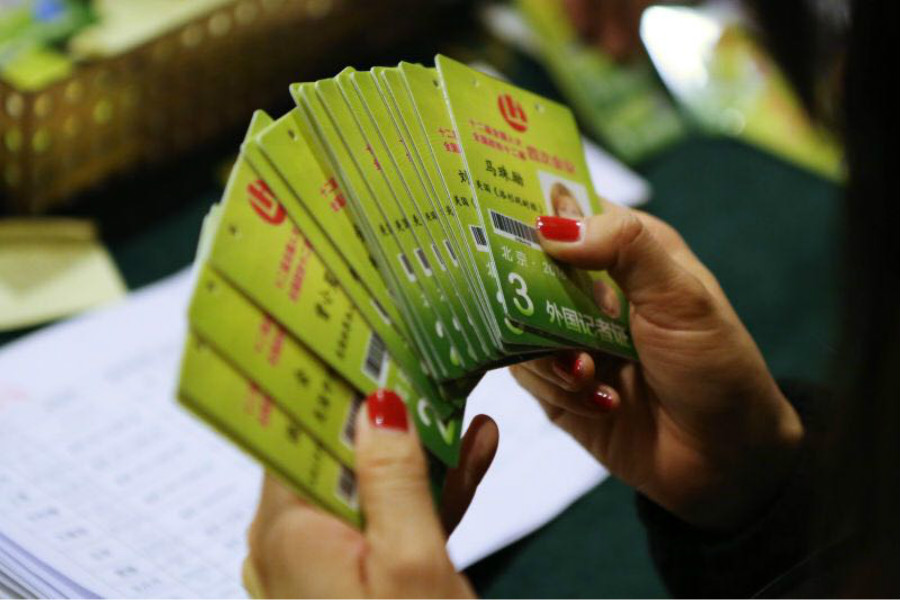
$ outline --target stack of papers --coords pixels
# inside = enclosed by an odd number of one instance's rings
[[[5,349],[0,359],[0,585],[9,595],[33,597],[237,597],[243,594],[237,575],[244,552],[245,528],[251,517],[260,479],[259,471],[249,460],[184,415],[170,399],[183,322],[186,276],[181,276],[135,297],[129,304],[46,330]]]

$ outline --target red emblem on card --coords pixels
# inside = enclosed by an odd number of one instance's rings
[[[277,225],[284,221],[286,216],[284,208],[278,201],[274,194],[264,181],[259,179],[248,185],[247,190],[249,194],[249,200],[253,208],[262,219],[271,224]]]
[[[527,116],[521,104],[508,94],[504,94],[498,97],[498,107],[503,117],[510,127],[519,132],[525,132],[528,126],[527,121]]]

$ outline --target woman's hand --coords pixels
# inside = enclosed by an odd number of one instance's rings
[[[463,438],[460,465],[447,476],[440,517],[432,499],[424,455],[401,398],[390,392],[379,392],[367,398],[366,409],[361,411],[356,430],[356,468],[361,506],[367,522],[362,533],[296,496],[274,477],[266,474],[259,508],[249,533],[250,554],[244,565],[244,582],[250,594],[257,597],[471,597],[475,594],[466,579],[455,570],[445,550],[446,538],[461,518],[496,451],[499,433],[491,418],[477,416]]]
[[[642,47],[639,33],[641,16],[645,8],[652,4],[652,0],[561,0],[566,11],[575,29],[584,40],[599,47],[618,60],[625,60],[640,54]]]
[[[578,441],[615,475],[690,524],[720,531],[738,526],[756,514],[773,496],[792,469],[792,459],[803,435],[802,423],[777,386],[755,344],[730,305],[718,283],[673,229],[649,215],[612,206],[605,213],[580,222],[542,216],[538,224],[544,249],[560,261],[588,269],[608,271],[630,301],[631,333],[640,357],[640,364],[579,352],[569,352],[511,367],[515,378],[538,399],[550,418]],[[601,307],[613,315],[619,309],[615,294],[600,287],[595,294]]]

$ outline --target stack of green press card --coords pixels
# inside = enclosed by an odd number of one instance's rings
[[[210,212],[204,225],[179,389],[181,401],[315,503],[358,526],[363,521],[355,495],[353,425],[362,400],[377,389],[391,388],[406,401],[422,441],[432,459],[435,488],[439,490],[442,468],[457,463],[465,398],[485,371],[565,347],[581,347],[635,359],[626,309],[611,317],[600,310],[594,298],[595,282],[607,275],[574,270],[552,260],[541,251],[534,225],[538,215],[587,216],[602,210],[591,184],[574,120],[567,108],[438,55],[435,68],[408,64],[362,72],[347,68],[334,78],[290,87],[297,107],[277,120],[260,111],[254,115],[221,203]]]

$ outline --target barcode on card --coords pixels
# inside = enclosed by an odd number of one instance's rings
[[[540,248],[536,229],[523,222],[501,214],[489,209],[489,211],[492,223],[495,233],[502,236],[536,248]]]
[[[367,349],[363,365],[363,372],[377,383],[381,383],[382,375],[385,364],[385,360],[387,356],[385,343],[377,334],[373,332],[369,340]]]
[[[476,245],[477,250],[482,251],[488,251],[489,249],[487,241],[486,234],[483,228],[479,226],[471,225],[470,230]]]
[[[405,273],[406,273],[408,279],[412,282],[416,281],[416,277],[412,267],[412,265],[405,253],[400,253],[398,257]]]
[[[443,271],[446,271],[446,265],[443,256],[440,254],[438,246],[432,241],[431,246],[434,254],[437,259],[439,265]]]
[[[348,447],[354,447],[356,421],[359,410],[362,405],[362,396],[355,395],[350,404],[340,436],[341,441]]]
[[[425,252],[422,248],[415,248],[414,252],[418,259],[427,277],[432,276],[432,271],[430,263]]]
[[[447,250],[449,256],[455,267],[459,265],[458,260],[452,245],[449,240],[445,239],[444,241],[444,245]]]
[[[342,464],[336,493],[337,497],[349,507],[354,509],[358,507],[357,487],[355,475],[350,469]]]

